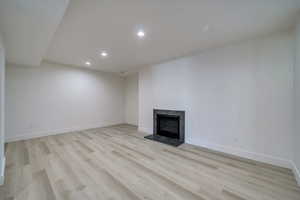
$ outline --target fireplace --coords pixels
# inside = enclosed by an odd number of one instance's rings
[[[153,135],[146,136],[145,138],[153,140],[167,144],[175,146],[179,146],[180,144],[184,143],[185,132],[185,111],[167,110],[162,110],[154,109],[153,112]]]

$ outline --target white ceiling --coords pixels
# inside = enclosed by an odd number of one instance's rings
[[[58,26],[63,16],[68,4],[69,0],[0,0],[0,33],[3,34],[4,41],[8,62],[25,65],[32,65],[36,66],[39,65],[48,47],[52,37]]]
[[[53,62],[84,67],[85,61],[90,60],[93,68],[106,71],[119,72],[126,71],[150,64],[157,63],[197,51],[222,45],[233,41],[237,41],[271,33],[276,31],[288,29],[294,25],[294,21],[300,8],[300,0],[71,0],[63,18],[49,44],[50,39],[67,4],[67,0],[0,0],[0,30],[4,30],[4,35],[8,45],[8,58],[10,62],[33,65],[39,63],[43,59]],[[138,39],[135,33],[140,27],[146,30],[146,37],[142,40]],[[102,59],[99,54],[101,50],[108,50],[109,58]],[[203,30],[208,26],[208,32]],[[16,2],[21,5],[15,7]],[[47,53],[43,53],[48,46]]]

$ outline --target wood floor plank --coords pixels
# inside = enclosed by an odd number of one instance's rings
[[[128,125],[119,125],[108,127],[91,129],[80,131],[9,143],[6,146],[6,177],[4,185],[0,187],[0,200],[75,200],[80,199],[93,200],[110,199],[139,200],[143,199],[152,200],[162,199],[167,200],[257,200],[300,200],[300,189],[291,170],[206,149],[187,144],[184,144],[177,148],[152,141],[143,138],[144,134],[137,131],[136,127]]]

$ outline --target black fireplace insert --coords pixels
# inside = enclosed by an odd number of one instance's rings
[[[180,117],[175,115],[158,114],[157,117],[157,135],[165,136],[167,137],[179,139],[179,134],[180,130],[179,129],[180,121]]]

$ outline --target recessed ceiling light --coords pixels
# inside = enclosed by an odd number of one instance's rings
[[[203,32],[207,32],[209,29],[210,28],[209,25],[205,25],[202,29]]]
[[[140,30],[137,32],[137,36],[140,38],[144,38],[145,37],[145,33],[144,30]]]
[[[87,61],[85,63],[86,66],[91,66],[91,62]]]
[[[101,54],[102,57],[107,57],[108,55],[109,54],[105,51],[102,51]]]

